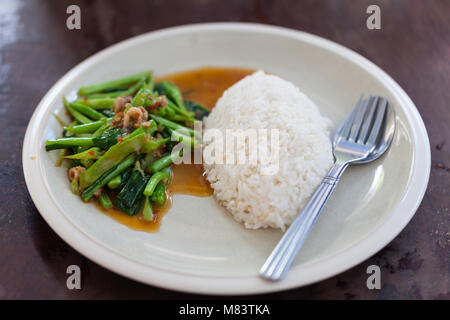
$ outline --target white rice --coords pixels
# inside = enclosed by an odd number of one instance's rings
[[[266,74],[262,71],[258,71],[238,82],[225,91],[204,123],[206,129],[216,128],[221,130],[230,129],[279,129],[279,171],[273,175],[262,175],[259,167],[260,163],[256,165],[248,164],[229,165],[223,164],[204,164],[206,175],[214,191],[214,195],[221,204],[230,211],[235,220],[244,224],[246,228],[254,229],[271,227],[285,229],[295,219],[333,163],[332,149],[329,137],[329,120],[323,117],[314,103],[293,84],[276,76]],[[236,150],[225,150],[232,153]]]

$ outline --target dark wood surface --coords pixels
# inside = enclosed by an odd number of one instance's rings
[[[355,50],[378,65],[394,78],[410,96],[420,111],[428,131],[432,152],[432,166],[430,180],[426,194],[414,218],[395,240],[373,257],[348,271],[325,281],[301,288],[262,296],[260,298],[291,299],[393,299],[401,298],[422,299],[449,299],[449,265],[450,231],[449,227],[450,107],[450,1],[397,0],[393,1],[310,0],[306,1],[181,0],[121,1],[1,0],[0,13],[0,299],[28,298],[37,299],[93,299],[126,298],[163,299],[204,297],[165,290],[137,283],[110,272],[81,256],[57,236],[44,221],[35,207],[27,191],[22,172],[21,154],[22,142],[27,124],[38,102],[52,85],[72,67],[94,53],[118,41],[153,30],[181,24],[218,21],[244,21],[277,25],[306,31],[329,39]],[[69,4],[79,4],[82,12],[82,30],[70,31],[65,27],[66,9]],[[66,287],[66,266],[78,264],[82,270],[82,289],[70,291]],[[368,290],[366,286],[366,267],[374,263],[381,267],[382,290]],[[372,3],[381,7],[381,30],[368,30],[365,25],[367,7]]]

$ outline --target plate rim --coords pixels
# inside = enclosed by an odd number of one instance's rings
[[[365,261],[392,241],[404,228],[414,215],[422,200],[428,184],[431,166],[431,153],[428,135],[422,119],[413,102],[402,88],[384,71],[366,58],[352,50],[329,40],[309,33],[288,28],[251,23],[220,22],[193,24],[171,27],[145,33],[119,42],[96,53],[79,63],[59,79],[47,92],[37,106],[28,124],[22,148],[22,160],[24,176],[29,193],[40,214],[55,232],[70,246],[89,259],[111,271],[136,281],[167,289],[190,293],[230,295],[260,294],[296,288],[324,280],[349,269]],[[252,276],[228,277],[188,275],[141,264],[92,240],[89,236],[68,220],[59,210],[49,194],[42,193],[37,176],[32,174],[33,168],[39,170],[39,161],[33,160],[29,157],[37,154],[39,147],[33,140],[39,139],[32,133],[37,131],[39,120],[46,112],[47,101],[51,101],[77,74],[99,60],[126,46],[175,33],[188,33],[198,31],[232,31],[263,32],[280,36],[284,36],[318,46],[353,62],[383,83],[402,104],[402,108],[410,125],[413,145],[413,167],[411,171],[411,178],[400,201],[386,220],[374,229],[361,241],[326,258],[333,267],[333,272],[319,260],[314,263],[303,263],[300,276],[294,267],[283,282],[270,282],[259,278],[257,272]]]

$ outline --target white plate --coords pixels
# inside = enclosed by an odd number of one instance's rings
[[[354,52],[327,40],[305,33],[281,28],[250,24],[219,23],[176,27],[139,36],[115,45],[91,57],[71,70],[52,87],[39,104],[28,126],[23,149],[23,165],[27,186],[35,204],[46,221],[66,242],[88,258],[109,269],[122,275],[151,285],[188,292],[215,294],[244,294],[270,292],[306,285],[332,276],[348,269],[365,260],[388,244],[408,223],[421,201],[427,185],[430,168],[430,151],[428,138],[423,122],[413,103],[403,90],[384,72],[372,63]],[[283,233],[277,230],[246,230],[212,199],[175,195],[173,207],[165,217],[160,232],[153,234],[134,231],[118,223],[70,193],[65,169],[54,167],[58,152],[45,153],[44,140],[60,136],[61,130],[51,113],[62,110],[61,98],[82,85],[149,69],[160,75],[202,66],[230,66],[263,69],[293,82],[305,92],[336,125],[344,118],[362,92],[386,96],[394,106],[397,116],[397,129],[392,146],[386,155],[371,164],[348,169],[285,280],[274,283],[258,278],[258,270]]]

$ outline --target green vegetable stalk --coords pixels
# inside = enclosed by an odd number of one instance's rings
[[[78,91],[78,95],[83,96],[106,91],[110,91],[122,88],[137,82],[144,77],[149,77],[151,74],[150,70],[149,72],[145,72],[136,74],[121,78],[110,81],[102,82],[91,85],[81,87]]]
[[[99,120],[105,117],[104,116],[104,115],[87,105],[86,105],[82,103],[74,102],[69,104],[72,108],[86,116],[93,120]]]
[[[156,172],[161,171],[162,169],[171,165],[175,159],[177,159],[182,156],[182,150],[183,152],[182,148],[179,153],[171,153],[157,160],[150,165],[150,171],[155,173]]]
[[[144,106],[147,100],[151,97],[153,93],[151,88],[147,85],[143,85],[139,91],[137,93],[133,99],[131,103],[131,105],[136,107],[143,106]]]
[[[155,115],[151,114],[152,119],[156,121],[158,123],[163,126],[165,126],[173,130],[183,130],[187,132],[191,135],[193,136],[195,135],[195,131],[193,129],[189,128],[188,128],[179,124],[166,119]]]
[[[122,181],[122,176],[120,175],[118,175],[115,177],[107,183],[108,188],[112,189],[116,189],[121,185]]]
[[[66,99],[67,98],[63,97],[63,103],[65,107],[69,112],[75,120],[77,120],[79,123],[84,124],[90,123],[93,121],[73,108],[70,104]]]
[[[99,197],[99,201],[103,208],[107,210],[113,207],[113,206],[112,202],[110,198],[106,192],[103,192]]]
[[[102,149],[107,149],[111,146],[117,143],[118,139],[122,133],[120,129],[112,128],[103,132],[99,136],[95,136],[94,134],[90,137],[68,137],[64,138],[52,139],[47,140],[45,146],[47,151],[59,149],[78,147],[89,147],[93,146],[98,147]]]
[[[143,133],[136,136],[116,144],[111,147],[104,153],[102,157],[97,160],[93,165],[86,170],[81,173],[80,178],[80,185],[84,188],[89,186],[101,176],[110,169],[122,161],[126,157],[131,153],[139,151],[145,143],[149,141],[150,137],[147,133]]]
[[[109,98],[114,99],[121,96],[125,96],[128,95],[128,90],[124,90],[120,91],[116,91],[103,93],[99,93],[87,95],[85,97],[89,99],[100,99]]]
[[[91,148],[82,152],[73,155],[67,156],[64,157],[68,159],[89,160],[94,159],[98,159],[100,158],[102,154],[101,149],[97,147],[92,147],[94,148]]]
[[[153,174],[149,181],[144,190],[144,195],[147,196],[151,196],[153,193],[157,185],[161,180],[166,179],[170,179],[171,172],[170,168],[165,168],[160,171]]]
[[[185,107],[183,98],[181,93],[177,86],[170,82],[160,82],[160,84],[164,90],[167,97],[173,101],[181,110],[186,111],[187,111],[186,107]]]
[[[145,221],[152,221],[154,217],[152,207],[148,196],[145,196],[144,199],[144,204],[142,213]]]
[[[81,194],[81,198],[85,201],[89,201],[96,191],[104,186],[115,177],[129,167],[135,163],[136,158],[134,153],[129,155],[121,162],[116,166],[110,169],[102,175],[93,183]],[[84,173],[93,167],[92,165],[88,170],[82,172]]]
[[[113,98],[99,98],[95,99],[89,98],[91,99],[79,99],[74,102],[78,103],[82,103],[94,109],[99,110],[107,109],[111,109],[113,108],[115,99]]]
[[[166,184],[161,182],[156,186],[156,187],[154,191],[151,196],[151,201],[158,206],[160,206],[164,205],[166,198]]]
[[[68,137],[66,138],[50,139],[46,141],[45,145],[46,151],[50,151],[52,150],[69,148],[81,146],[90,147],[93,145],[93,139],[89,137]]]
[[[85,124],[78,125],[66,127],[64,127],[65,130],[75,134],[93,133],[94,132],[100,128],[106,123],[110,122],[113,118],[108,118],[108,119],[96,121]]]

